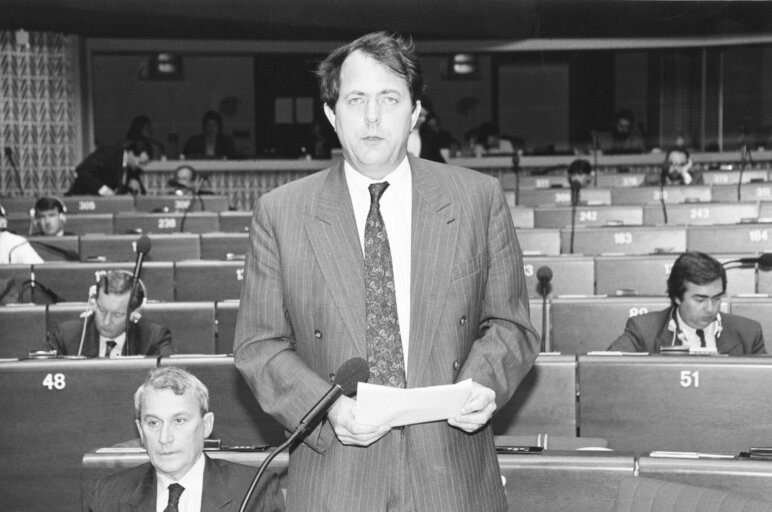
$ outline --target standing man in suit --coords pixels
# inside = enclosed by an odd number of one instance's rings
[[[133,511],[140,512],[170,511],[185,512],[237,511],[256,472],[255,468],[209,457],[203,452],[204,441],[213,431],[214,413],[209,410],[209,394],[205,385],[197,378],[182,368],[162,367],[150,371],[147,378],[134,394],[135,422],[150,462],[104,478],[97,482],[89,506],[89,512]],[[283,510],[283,497],[277,474],[273,472],[256,491],[249,510],[265,512]]]
[[[290,454],[288,510],[503,511],[507,507],[489,421],[495,410],[507,402],[536,359],[540,339],[531,325],[520,250],[509,210],[498,180],[474,171],[427,161],[407,155],[407,139],[418,118],[423,82],[412,42],[381,32],[366,35],[332,52],[317,69],[325,111],[341,142],[345,162],[262,195],[254,212],[235,342],[235,361],[264,410],[291,430],[330,387],[329,376],[345,361],[355,356],[368,359],[371,383],[409,388],[448,384],[472,378],[473,390],[458,415],[448,420],[395,428],[357,423],[354,414],[355,400],[343,396],[331,407],[326,419]]]
[[[132,273],[126,270],[111,270],[98,273],[98,280],[90,292],[89,309],[81,315],[82,319],[66,321],[54,326],[49,333],[48,340],[49,349],[55,349],[59,355],[80,355],[88,357],[111,357],[125,355],[169,355],[175,352],[172,346],[172,335],[168,328],[151,322],[141,317],[140,310],[146,299],[144,284],[140,281],[133,298],[130,297],[134,279]],[[126,316],[131,306],[127,335],[126,324]]]
[[[662,346],[680,346],[713,349],[718,353],[732,355],[765,354],[762,330],[758,322],[735,315],[720,312],[721,301],[725,293],[727,280],[725,270],[721,263],[708,255],[700,252],[685,252],[674,263],[667,284],[668,294],[671,300],[671,307],[665,310],[632,317],[627,322],[624,332],[608,349],[614,351],[659,353]]]

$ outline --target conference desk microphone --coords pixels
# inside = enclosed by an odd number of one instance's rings
[[[570,180],[571,194],[571,218],[570,241],[570,254],[574,254],[574,239],[575,235],[576,213],[576,209],[579,202],[580,194],[582,187],[582,183],[576,180]]]
[[[145,256],[150,252],[151,246],[151,239],[146,235],[142,235],[135,244],[136,259],[134,268],[132,274],[132,285],[126,312],[125,327],[126,340],[123,350],[123,355],[135,355],[139,353],[139,340],[134,340],[129,338],[130,326],[132,322],[133,311],[138,306],[133,302],[140,284],[142,266]]]
[[[540,352],[546,352],[547,326],[548,326],[547,315],[547,297],[551,290],[550,282],[554,274],[549,266],[541,266],[537,272],[537,278],[539,282],[538,289],[539,292],[542,297],[542,334]]]
[[[325,394],[300,421],[293,432],[284,443],[277,447],[268,455],[260,466],[250,486],[245,495],[238,512],[244,512],[261,477],[272,460],[282,451],[310,433],[318,424],[339,397],[343,395],[353,395],[356,391],[359,382],[366,382],[369,377],[369,365],[363,358],[352,358],[342,364],[332,378],[333,384]]]
[[[662,173],[660,183],[660,198],[659,196],[663,216],[664,224],[667,225],[668,223],[668,214],[665,197],[665,182],[667,178],[664,173]]]
[[[736,264],[740,267],[751,265],[752,266],[758,265],[759,269],[763,271],[767,271],[772,270],[772,253],[764,253],[756,257],[739,258],[722,263],[722,266],[726,267],[732,264]]]

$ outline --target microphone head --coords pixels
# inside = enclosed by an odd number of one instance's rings
[[[366,382],[369,377],[369,364],[362,358],[357,357],[348,360],[341,365],[335,375],[333,380],[335,384],[341,387],[344,395],[349,395],[356,392],[358,382]]]
[[[537,271],[537,279],[540,281],[545,281],[550,282],[553,276],[553,273],[550,267],[546,266],[541,266]]]
[[[136,244],[136,253],[141,253],[146,255],[150,251],[151,247],[151,242],[150,238],[146,235],[142,235],[138,240]]]
[[[758,259],[759,268],[765,270],[772,269],[772,253],[763,253]]]

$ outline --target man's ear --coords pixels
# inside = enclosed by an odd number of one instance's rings
[[[325,103],[324,106],[324,112],[328,120],[332,126],[335,131],[337,132],[336,127],[336,115],[334,111],[329,105]]]
[[[419,116],[420,118],[421,106],[421,101],[417,100],[415,103],[413,111],[411,115],[411,131],[415,129]]]
[[[214,420],[214,415],[211,411],[206,413],[203,417],[204,425],[204,438],[207,438],[212,433]]]

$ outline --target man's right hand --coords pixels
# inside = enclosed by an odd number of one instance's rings
[[[98,190],[98,194],[101,196],[113,196],[115,195],[113,190],[111,189],[106,185],[102,185],[102,187]]]
[[[355,401],[349,397],[341,396],[332,407],[328,413],[328,418],[338,439],[342,444],[347,445],[368,446],[375,442],[386,434],[392,429],[387,425],[375,426],[362,424],[355,421],[354,412]]]

